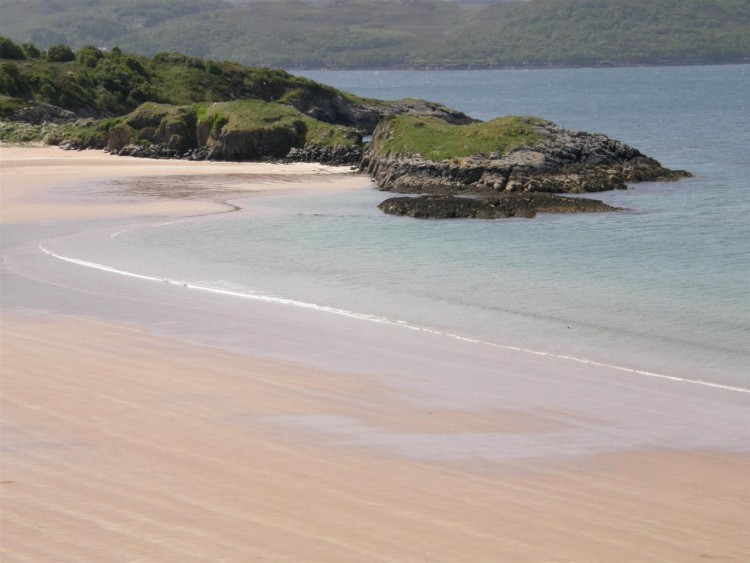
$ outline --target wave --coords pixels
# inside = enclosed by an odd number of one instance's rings
[[[39,249],[44,253],[54,258],[70,263],[110,273],[122,275],[148,281],[153,281],[199,291],[245,299],[293,306],[347,317],[358,320],[381,323],[421,332],[438,335],[473,344],[487,346],[510,351],[552,358],[620,371],[642,376],[664,379],[676,382],[692,384],[750,394],[750,389],[725,385],[703,380],[690,379],[601,362],[589,359],[480,340],[413,324],[406,321],[362,313],[284,297],[255,292],[242,292],[195,284],[189,282],[131,272],[106,265],[58,254],[39,244]]]

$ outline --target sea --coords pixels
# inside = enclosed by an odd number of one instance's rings
[[[111,269],[252,298],[318,309],[324,314],[351,316],[352,323],[383,322],[403,325],[404,329],[439,332],[463,339],[651,373],[750,388],[750,65],[577,69],[429,71],[307,71],[302,75],[362,96],[384,99],[422,98],[441,103],[483,120],[502,115],[535,115],[565,127],[602,133],[630,144],[670,168],[689,170],[694,176],[674,183],[638,183],[622,190],[591,195],[625,211],[603,214],[541,215],[533,219],[485,220],[422,220],[384,215],[375,206],[391,195],[380,191],[364,176],[358,189],[254,198],[234,202],[246,210],[212,219],[192,219],[132,229],[69,250],[79,259]]]

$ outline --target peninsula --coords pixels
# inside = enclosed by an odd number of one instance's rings
[[[432,198],[401,198],[384,202],[380,208],[389,213],[431,218],[466,217],[532,217],[538,212],[608,211],[614,209],[597,201],[573,200],[551,194],[596,192],[624,188],[628,182],[673,180],[688,176],[688,172],[668,170],[636,149],[604,135],[568,130],[539,118],[510,116],[483,122],[437,103],[414,99],[391,101],[364,98],[281,71],[205,60],[176,53],[161,53],[148,58],[87,46],[76,52],[63,44],[44,51],[1,38],[0,53],[5,60],[0,66],[0,141],[40,141],[70,149],[100,148],[112,154],[156,158],[240,161],[267,160],[299,161],[353,166],[370,174],[382,190],[408,194],[431,194]]]

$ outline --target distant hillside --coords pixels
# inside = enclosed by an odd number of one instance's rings
[[[547,65],[568,65],[709,63],[750,60],[750,0],[534,0],[529,2],[489,7],[471,16],[467,22],[453,33],[444,50],[432,55],[431,60],[438,59],[445,64],[464,64],[467,59],[490,66]]]
[[[338,0],[307,2],[300,0],[262,0],[242,3],[217,0],[0,0],[0,33],[19,42],[33,42],[43,47],[64,43],[76,48],[89,44],[108,49],[116,45],[130,52],[151,54],[162,51],[176,51],[217,60],[236,60],[244,64],[291,68],[425,68],[721,63],[750,61],[750,1],[742,0],[533,0],[518,2],[456,2],[436,0]]]

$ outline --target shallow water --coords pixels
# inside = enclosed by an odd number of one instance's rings
[[[473,221],[422,221],[383,215],[374,206],[386,197],[363,178],[361,188],[348,192],[272,197],[238,202],[248,211],[129,230],[113,236],[72,238],[59,248],[66,254],[126,271],[243,294],[285,299],[405,323],[493,343],[582,358],[634,369],[743,386],[750,386],[750,290],[750,157],[746,148],[750,139],[749,66],[510,71],[306,73],[311,77],[363,95],[385,98],[412,96],[434,99],[483,119],[500,114],[535,114],[569,127],[603,132],[633,145],[669,167],[691,170],[696,177],[673,184],[638,184],[629,190],[595,195],[627,212],[597,215],[541,216],[533,220]],[[119,189],[144,194],[144,179]]]

